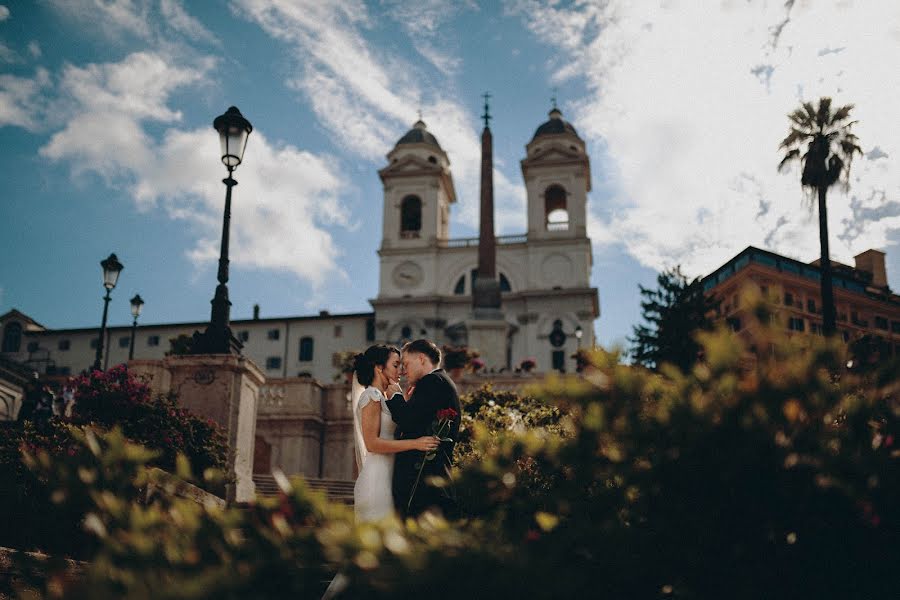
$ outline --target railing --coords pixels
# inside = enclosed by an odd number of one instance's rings
[[[443,245],[448,248],[461,247],[477,247],[481,238],[475,237],[471,238],[462,238],[446,240]],[[523,234],[513,235],[498,236],[495,238],[497,245],[504,245],[524,243],[527,242],[527,235]]]
[[[569,227],[569,221],[563,222],[551,222],[547,223],[547,231],[568,231]]]

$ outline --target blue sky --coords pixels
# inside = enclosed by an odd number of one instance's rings
[[[0,208],[0,312],[16,307],[49,327],[91,327],[100,321],[102,289],[98,262],[113,250],[126,265],[109,310],[111,324],[130,323],[128,299],[137,292],[145,299],[143,323],[208,319],[215,278],[224,190],[213,118],[235,104],[254,125],[234,197],[230,287],[233,318],[248,318],[256,302],[265,316],[367,311],[376,291],[382,196],[377,173],[393,143],[416,121],[418,109],[449,154],[459,199],[450,220],[453,237],[476,236],[481,97],[486,89],[492,93],[498,233],[523,233],[525,194],[518,163],[556,92],[561,109],[589,144],[594,188],[588,204],[594,253],[592,284],[599,288],[602,316],[594,325],[601,343],[622,342],[640,318],[638,284],[652,285],[658,270],[679,264],[691,275],[706,274],[752,243],[808,262],[818,256],[816,217],[804,205],[797,172],[777,174],[777,145],[787,132],[786,114],[800,102],[831,94],[839,104],[854,103],[864,155],[855,161],[850,191],[833,190],[828,203],[833,258],[852,264],[852,256],[871,247],[888,252],[888,281],[900,288],[900,124],[893,91],[900,88],[900,13],[893,2],[572,2],[396,2],[237,0],[220,2],[47,0],[0,3],[0,172],[5,192]]]

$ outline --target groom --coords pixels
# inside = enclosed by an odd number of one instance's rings
[[[440,443],[436,458],[425,462],[421,477],[411,503],[410,499],[425,453],[421,451],[409,451],[396,454],[393,478],[393,492],[395,507],[401,516],[416,516],[430,508],[438,508],[448,518],[456,515],[456,506],[446,489],[435,488],[427,484],[427,478],[437,476],[448,478],[454,446],[459,434],[461,410],[456,386],[444,371],[437,367],[440,363],[440,352],[434,343],[424,339],[419,339],[406,344],[403,349],[402,364],[407,380],[408,398],[404,397],[398,386],[393,389],[394,393],[387,403],[397,427],[395,434],[396,439],[411,439],[434,434],[432,426],[438,410],[451,408],[457,412],[451,423],[449,436],[453,441]]]

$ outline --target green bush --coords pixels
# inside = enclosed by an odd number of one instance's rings
[[[88,520],[100,544],[87,576],[92,598],[246,598],[319,597],[326,565],[342,571],[349,584],[343,597],[526,598],[883,598],[896,593],[900,513],[898,372],[867,379],[846,371],[845,349],[814,338],[808,347],[769,330],[746,340],[721,331],[700,336],[705,359],[688,373],[664,365],[658,373],[621,364],[616,354],[593,353],[584,378],[550,379],[524,397],[482,389],[463,400],[467,426],[454,483],[473,516],[451,524],[429,514],[416,521],[355,525],[345,507],[327,505],[298,481],[277,499],[263,500],[246,509],[202,507],[162,496],[141,507],[129,489],[147,476],[141,466],[148,458],[111,434],[65,460],[35,458],[30,464],[61,491],[55,499],[85,497],[91,503]],[[119,475],[94,479],[100,471]],[[750,348],[765,349],[754,358]]]
[[[72,379],[69,383],[74,391],[75,405],[71,419],[54,418],[19,422],[2,422],[0,433],[0,481],[5,482],[0,495],[0,512],[6,517],[0,526],[0,545],[29,550],[40,550],[72,556],[85,556],[91,553],[91,541],[81,534],[80,520],[84,508],[67,504],[56,507],[51,504],[45,486],[22,465],[20,453],[23,449],[33,453],[42,450],[61,461],[70,460],[80,447],[73,438],[73,432],[89,427],[104,429],[119,426],[127,437],[155,452],[151,465],[171,472],[175,470],[177,456],[185,455],[198,471],[225,468],[227,453],[227,441],[220,427],[208,419],[200,418],[179,407],[175,395],[153,397],[149,386],[128,373],[124,365],[103,372],[96,371]],[[219,486],[209,491],[223,495],[225,487]]]

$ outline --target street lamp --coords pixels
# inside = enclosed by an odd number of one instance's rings
[[[581,340],[583,336],[583,330],[582,328],[579,324],[575,329],[575,336],[577,340],[577,346],[579,350],[581,346]]]
[[[129,354],[129,360],[133,360],[134,356],[134,351],[135,339],[137,320],[141,312],[144,302],[138,293],[130,300],[131,308],[131,312],[133,316],[133,323],[131,332],[131,336]]]
[[[119,261],[113,252],[109,257],[100,263],[103,270],[103,284],[106,289],[106,293],[104,299],[104,307],[100,332],[93,369],[96,370],[101,370],[101,363],[106,332],[106,328],[108,309],[108,305],[110,301],[110,292],[116,285],[120,272],[125,268]]]
[[[213,299],[210,324],[204,333],[195,332],[192,352],[196,354],[240,354],[241,343],[230,333],[230,303],[227,289],[229,260],[228,256],[232,189],[237,183],[232,176],[235,169],[242,161],[243,155],[252,126],[248,120],[244,118],[236,107],[232,106],[226,112],[215,119],[213,125],[219,134],[221,146],[221,159],[228,170],[228,177],[222,180],[226,187],[226,194],[218,271],[218,285]]]

